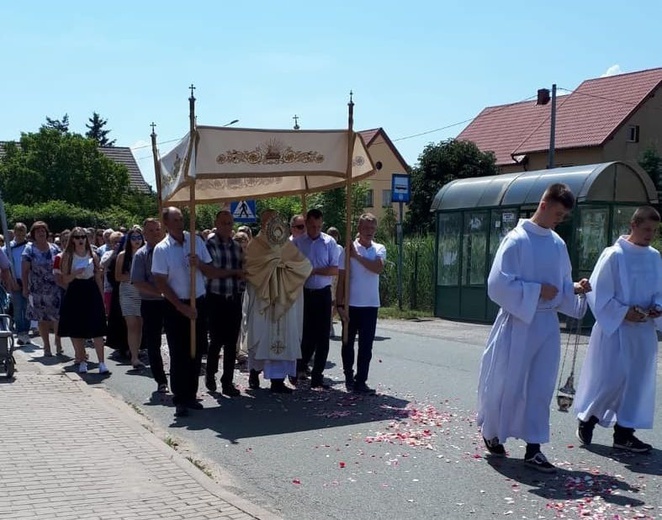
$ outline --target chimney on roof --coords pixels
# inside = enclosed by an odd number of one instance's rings
[[[549,102],[551,98],[550,94],[550,90],[545,88],[541,88],[543,89],[538,89],[537,94],[537,105],[545,105]]]

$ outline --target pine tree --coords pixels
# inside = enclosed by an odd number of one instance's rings
[[[90,124],[85,124],[89,131],[85,134],[87,138],[95,140],[99,146],[107,147],[111,147],[115,145],[116,140],[109,140],[107,136],[111,131],[103,129],[107,123],[107,119],[102,119],[99,113],[93,112],[93,116],[88,120]]]
[[[54,129],[63,134],[67,134],[69,131],[69,121],[68,114],[65,113],[62,119],[53,119],[47,116],[46,119],[47,123],[41,127],[48,129]]]

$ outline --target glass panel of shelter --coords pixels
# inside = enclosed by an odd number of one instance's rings
[[[485,285],[487,252],[487,242],[489,214],[485,211],[468,211],[464,213],[464,225],[463,248],[462,255],[463,259],[462,276],[462,285]]]
[[[462,231],[462,212],[455,213],[439,213],[438,222],[438,260],[437,285],[442,286],[459,286],[460,264],[461,260],[460,255],[460,244]]]
[[[589,276],[602,251],[606,246],[608,242],[609,218],[609,208],[605,206],[584,206],[579,208],[580,214],[580,222],[577,231],[576,251],[577,255],[577,267],[579,278]]]
[[[488,274],[499,246],[504,237],[518,224],[518,208],[511,208],[509,209],[496,209],[491,211],[491,222],[489,248],[489,255],[487,261],[487,271]]]

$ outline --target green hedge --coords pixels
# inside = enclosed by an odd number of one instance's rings
[[[124,209],[114,206],[97,212],[61,201],[51,201],[31,206],[19,204],[6,204],[7,221],[10,227],[17,222],[23,222],[29,227],[36,221],[41,220],[47,223],[51,231],[57,232],[77,226],[101,228],[117,228],[121,226],[129,227],[135,224],[141,224],[143,218]]]

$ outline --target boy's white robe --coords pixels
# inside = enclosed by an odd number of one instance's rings
[[[501,443],[511,436],[531,443],[549,442],[549,422],[550,404],[554,391],[560,355],[560,334],[557,310],[574,318],[582,318],[586,309],[585,299],[574,294],[574,286],[571,276],[571,265],[565,243],[554,231],[540,227],[529,220],[520,220],[517,227],[505,237],[498,250],[488,278],[488,296],[501,307],[491,331],[481,364],[478,389],[478,424],[482,429],[483,436],[489,439],[497,437]],[[545,301],[540,298],[541,284],[552,284],[560,290],[553,300]]]
[[[653,428],[658,343],[656,329],[662,324],[662,319],[653,320],[649,319],[641,323],[625,321],[625,315],[630,307],[635,306],[646,309],[662,305],[662,260],[657,250],[646,246],[638,246],[620,237],[613,246],[605,249],[598,261],[591,277],[593,292],[588,295],[588,302],[596,319],[591,335],[586,359],[582,368],[575,401],[575,411],[579,419],[586,420],[593,415],[598,418],[602,426],[608,426],[616,422],[621,426],[631,428]]]

